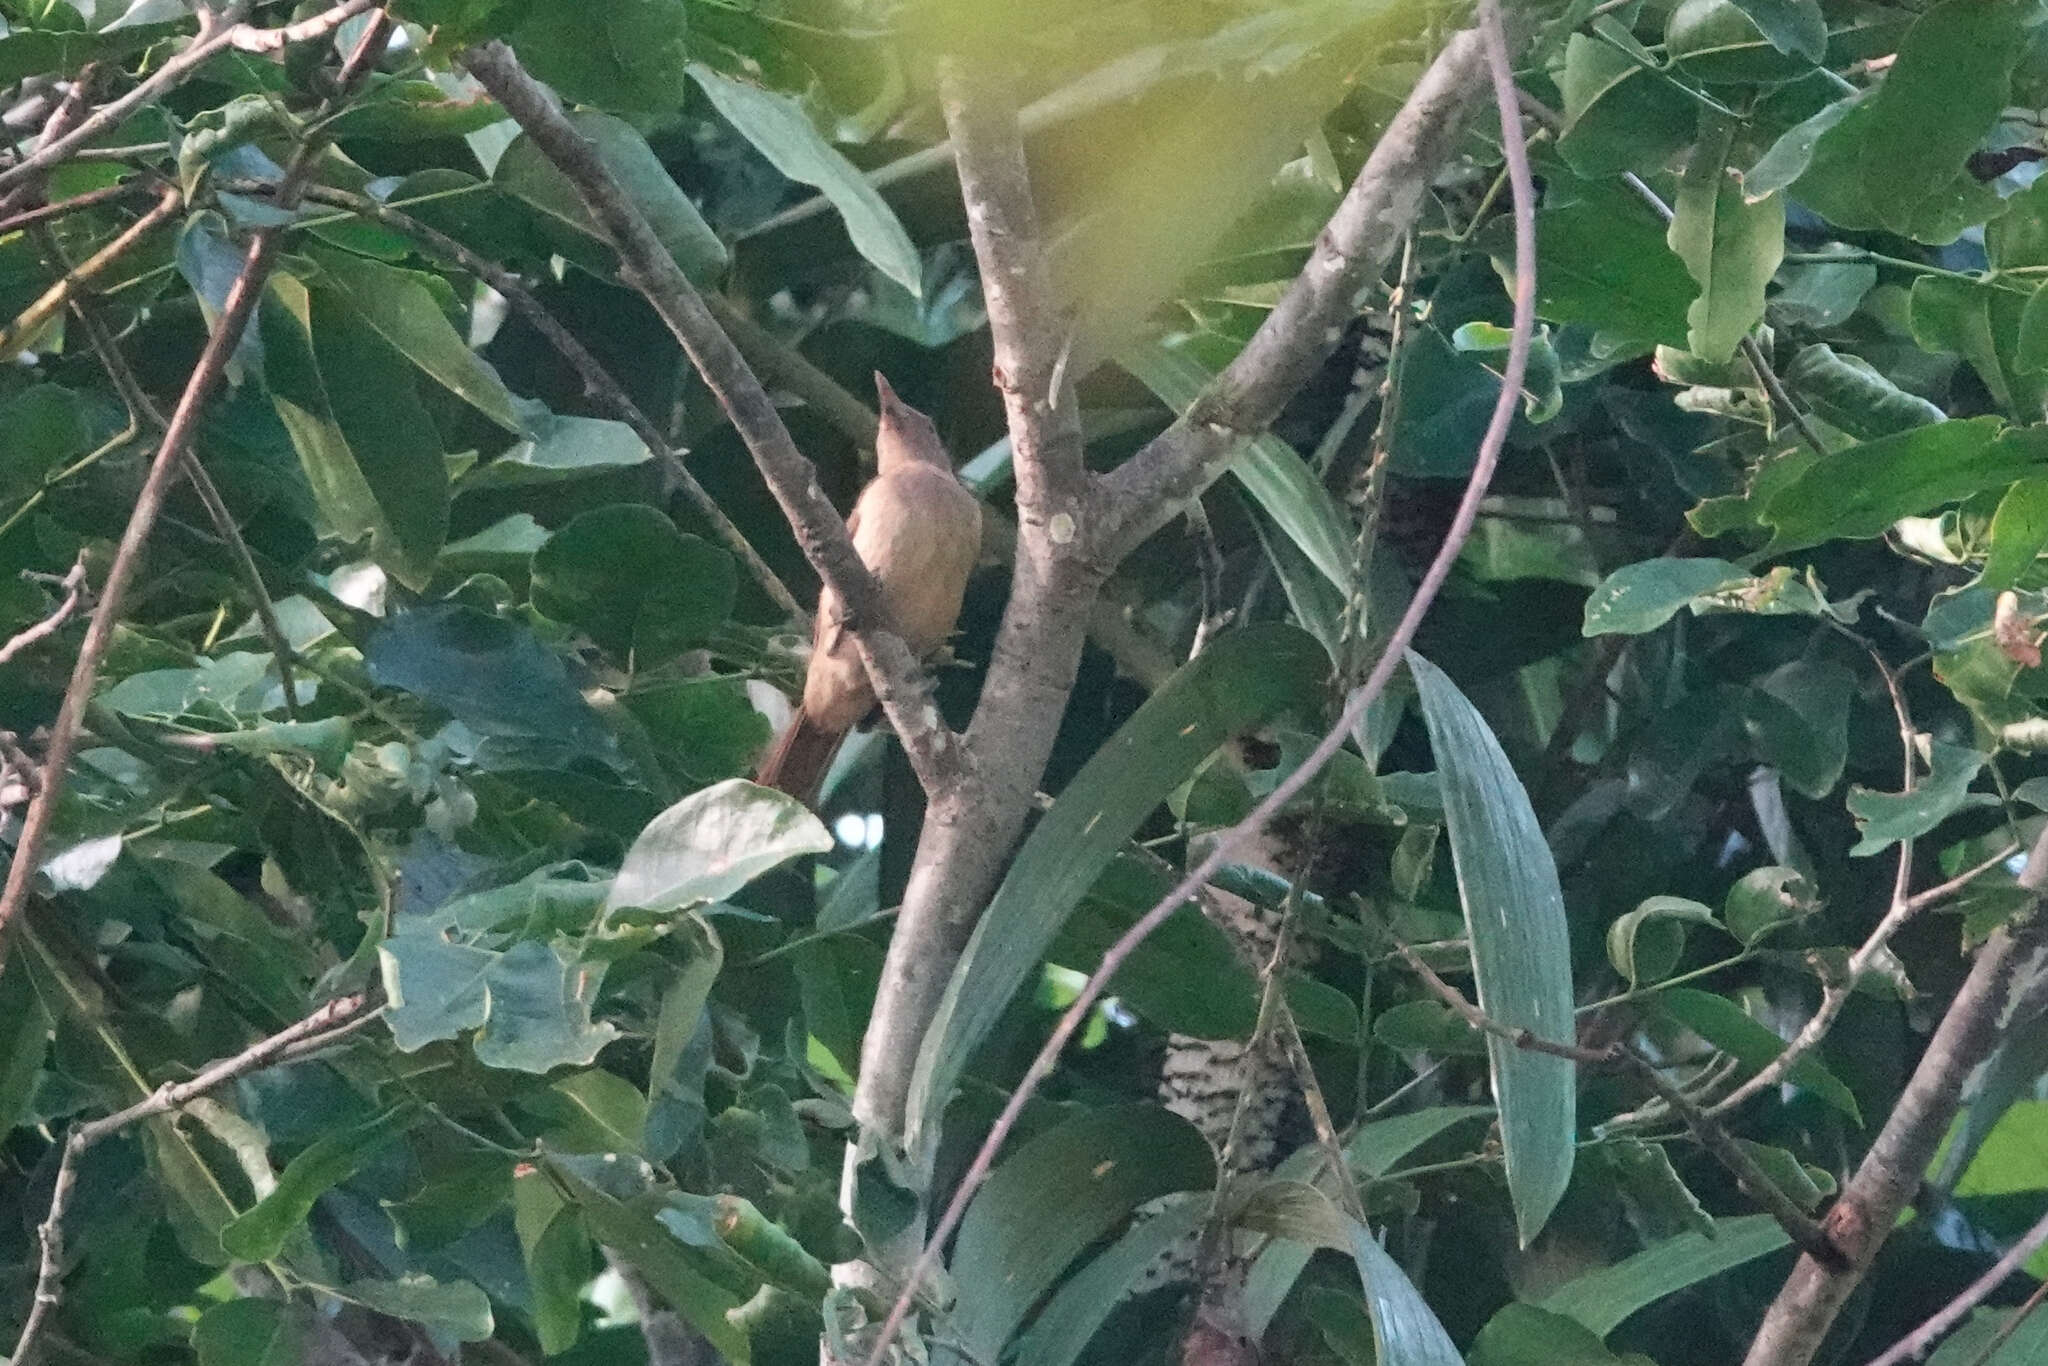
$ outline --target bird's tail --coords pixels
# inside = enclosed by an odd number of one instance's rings
[[[819,789],[846,734],[844,728],[829,728],[815,723],[800,706],[762,764],[755,781],[762,785],[775,788],[808,805],[814,805]]]

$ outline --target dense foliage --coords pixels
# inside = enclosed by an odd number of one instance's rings
[[[1470,13],[1385,0],[1116,0],[1009,7],[846,0],[403,0],[206,14],[171,0],[0,0],[10,160],[0,167],[0,637],[0,799],[14,844],[98,596],[163,436],[262,239],[277,253],[117,614],[28,902],[0,943],[0,1346],[54,1290],[36,1347],[51,1362],[818,1361],[820,1334],[862,1361],[901,1271],[1084,973],[1323,733],[1439,547],[1502,382],[1515,258],[1500,121],[1482,84],[1455,153],[1319,371],[1206,493],[1075,606],[1091,627],[1027,832],[918,1051],[903,1147],[843,1193],[860,1051],[925,806],[886,722],[853,743],[816,812],[745,781],[801,679],[817,576],[733,426],[557,165],[464,72],[470,45],[500,39],[548,86],[764,380],[826,494],[849,507],[872,446],[872,371],[936,418],[991,526],[936,702],[955,725],[972,714],[1008,597],[1013,451],[934,69],[963,55],[1013,80],[1092,470],[1117,468],[1187,408],[1267,319],[1418,75]],[[1035,1098],[926,1287],[900,1360],[1128,1364],[1179,1360],[1194,1297],[1183,1284],[1133,1293],[1162,1248],[1220,1220],[1244,1277],[1206,1301],[1277,1362],[1704,1365],[1742,1359],[1813,1225],[1884,1134],[1912,1156],[1912,1208],[1857,1281],[1821,1359],[1864,1362],[1958,1293],[2048,1209],[2048,985],[2023,952],[1987,1007],[1970,963],[2038,934],[2023,856],[2048,824],[2048,180],[2048,22],[2033,0],[1574,0],[1510,14],[1540,194],[1534,355],[1497,478],[1399,682],[1257,847],[1137,949]],[[1276,1150],[1220,1183],[1214,1140],[1155,1102],[1162,1054],[1257,1034],[1283,1061]],[[101,1134],[89,1125],[360,993],[363,1018]],[[1980,1309],[1936,1361],[2044,1360],[2048,1321]],[[1219,905],[1286,921],[1281,982]],[[143,95],[47,165],[20,160],[134,90]],[[1900,1107],[1924,1054],[1962,1096]],[[2046,1253],[1993,1302],[2024,1300]],[[1516,1046],[1523,1027],[1580,1058]]]

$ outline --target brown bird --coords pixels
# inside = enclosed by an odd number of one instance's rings
[[[880,404],[876,476],[862,492],[847,522],[855,550],[879,583],[893,628],[917,655],[927,654],[950,636],[959,616],[965,585],[980,555],[981,515],[977,500],[958,480],[931,419],[902,401],[879,372],[874,376]],[[800,707],[762,765],[757,780],[810,804],[845,736],[875,706],[876,698],[846,622],[844,605],[828,584],[820,592],[812,652]]]

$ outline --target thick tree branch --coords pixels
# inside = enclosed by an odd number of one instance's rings
[[[934,796],[958,784],[964,762],[962,749],[930,701],[929,681],[902,638],[888,627],[888,614],[878,585],[856,554],[842,518],[818,486],[815,468],[798,450],[760,382],[685,275],[589,144],[502,42],[491,42],[466,50],[461,61],[575,188],[586,208],[619,255],[621,277],[645,297],[686,352],[740,434],[813,566],[847,605],[855,639],[875,690],[923,786]]]
[[[1455,35],[1424,73],[1385,131],[1317,242],[1304,268],[1246,346],[1168,429],[1107,477],[1108,505],[1103,514],[1102,552],[1112,563],[1180,512],[1182,504],[1219,477],[1244,440],[1265,430],[1336,344],[1357,308],[1359,295],[1389,265],[1431,182],[1452,157],[1465,115],[1485,82],[1485,55],[1477,29]]]
[[[1745,1359],[1746,1366],[1807,1366],[1845,1303],[1863,1278],[1921,1180],[1958,1107],[1969,1074],[1993,1049],[2016,981],[2038,961],[2048,940],[2048,915],[2043,915],[2041,897],[2048,884],[2048,829],[2031,849],[2019,882],[2036,897],[2021,919],[1996,931],[1983,947],[1879,1134],[1824,1221],[1835,1245],[1849,1255],[1851,1265],[1839,1269],[1802,1255],[1768,1311]]]
[[[1217,870],[1252,845],[1268,822],[1303,790],[1344,745],[1372,702],[1385,690],[1472,531],[1519,402],[1535,325],[1535,192],[1522,132],[1507,44],[1497,0],[1482,0],[1479,26],[1453,39],[1453,44],[1469,44],[1474,53],[1473,79],[1490,78],[1498,107],[1515,206],[1515,255],[1514,324],[1500,392],[1475,458],[1468,484],[1437,553],[1364,683],[1350,696],[1335,723],[1311,752],[1242,822],[1217,836],[1206,857],[1111,946],[1041,1048],[991,1128],[918,1257],[871,1350],[866,1366],[880,1366],[911,1308],[923,1277],[929,1273],[1024,1110],[1117,972],[1138,946],[1184,903],[1197,896]]]

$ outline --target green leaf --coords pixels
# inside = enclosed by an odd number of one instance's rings
[[[854,246],[868,261],[915,296],[921,296],[921,263],[917,249],[897,217],[862,173],[820,135],[800,104],[790,97],[725,77],[701,63],[693,63],[688,71],[717,110],[787,178],[818,188],[841,215]]]
[[[1607,1179],[1618,1192],[1631,1224],[1645,1233],[1677,1233],[1691,1228],[1711,1235],[1716,1224],[1676,1172],[1664,1145],[1624,1136],[1588,1146],[1580,1155],[1581,1163],[1592,1163],[1592,1172],[1606,1171]]]
[[[371,677],[378,685],[405,690],[441,707],[481,734],[554,740],[590,754],[609,755],[615,747],[611,735],[571,681],[563,660],[542,646],[526,626],[453,602],[434,604],[392,616],[367,642],[364,659]]]
[[[1738,1137],[1734,1140],[1756,1165],[1789,1200],[1808,1213],[1814,1212],[1825,1198],[1835,1191],[1835,1181],[1824,1169],[1801,1163],[1793,1153],[1781,1147],[1759,1143]]]
[[[1168,1197],[1060,1286],[1017,1343],[1012,1359],[1038,1366],[1073,1366],[1112,1312],[1129,1297],[1143,1275],[1169,1250],[1195,1233],[1206,1210],[1206,1201],[1196,1196]]]
[[[447,531],[447,477],[443,455],[431,422],[413,390],[410,369],[356,317],[335,305],[327,291],[316,297],[297,278],[274,275],[260,306],[265,379],[278,415],[290,434],[328,531],[347,541],[369,536],[373,557],[397,580],[414,589],[424,588]],[[376,402],[362,402],[359,396],[375,394]]]
[[[1443,672],[1411,651],[1407,659],[1426,721],[1443,791],[1446,823],[1472,955],[1478,1006],[1497,1023],[1567,1045],[1575,1038],[1568,935],[1555,865],[1524,790],[1488,725]],[[1523,1246],[1536,1238],[1570,1181],[1575,1139],[1576,1069],[1564,1059],[1523,1049],[1491,1035],[1487,1040],[1509,1189]]]
[[[494,371],[469,348],[443,313],[435,297],[418,274],[342,252],[322,250],[315,257],[321,269],[321,286],[331,286],[334,299],[438,384],[507,431],[518,433],[523,429],[512,398]]]
[[[2004,411],[2023,417],[2039,415],[2043,397],[2048,394],[2048,377],[2021,366],[2019,344],[2031,296],[1977,281],[1929,275],[1915,281],[1910,297],[1908,319],[1914,340],[1924,349],[1953,351],[1965,358]]]
[[[1625,1357],[1611,1353],[1596,1335],[1572,1319],[1526,1303],[1512,1302],[1500,1309],[1474,1339],[1467,1361],[1470,1366],[1656,1366],[1646,1357],[1632,1353]]]
[[[1946,415],[1938,405],[1902,389],[1860,357],[1839,354],[1823,342],[1802,347],[1783,375],[1788,385],[1832,425],[1858,439],[1869,441],[1943,421]]]
[[[192,1346],[200,1366],[299,1366],[305,1360],[299,1327],[292,1306],[281,1301],[253,1297],[232,1299],[212,1305],[201,1314],[193,1327]]]
[[[1776,767],[1796,791],[1815,800],[1825,797],[1840,780],[1848,757],[1848,719],[1856,682],[1848,670],[1832,662],[1802,659],[1790,663],[1757,680],[1743,695],[1743,725],[1760,759]]]
[[[445,942],[436,935],[402,935],[385,940],[378,951],[388,1005],[385,1015],[395,1046],[403,1052],[413,1052],[429,1043],[452,1038],[483,1023],[489,1011],[487,976],[498,956],[486,950]]]
[[[1372,1320],[1378,1366],[1465,1366],[1443,1326],[1369,1228],[1339,1210],[1319,1189],[1295,1181],[1270,1181],[1253,1193],[1239,1219],[1243,1226],[1276,1234],[1288,1239],[1349,1254],[1357,1267]]]
[[[1989,531],[1990,549],[1978,579],[1980,587],[1995,593],[2015,586],[2048,545],[2048,474],[2020,480],[2009,488],[1993,515]]]
[[[1716,559],[1676,559],[1656,558],[1627,565],[1609,575],[1586,601],[1582,631],[1587,638],[1611,634],[1643,634],[1660,628],[1680,610],[1706,596],[1753,580],[1746,570],[1730,562]]]
[[[533,1297],[533,1323],[544,1352],[551,1356],[568,1350],[580,1338],[582,1322],[582,1292],[590,1278],[592,1246],[579,1211],[568,1204],[540,1171],[532,1171],[517,1178],[514,1184],[515,1223]]]
[[[1658,981],[1670,974],[1683,954],[1687,922],[1721,928],[1710,909],[1697,902],[1675,896],[1655,896],[1642,901],[1635,909],[1617,918],[1610,926],[1606,939],[1608,959],[1633,989],[1646,981]]]
[[[604,1069],[592,1068],[571,1074],[554,1083],[545,1097],[530,1097],[524,1102],[528,1107],[545,1113],[551,1126],[546,1139],[554,1149],[570,1152],[641,1154],[648,1105],[638,1089],[626,1079]]]
[[[1690,1231],[1659,1242],[1613,1265],[1581,1274],[1538,1302],[1543,1309],[1572,1318],[1603,1339],[1635,1312],[1702,1281],[1788,1246],[1790,1239],[1769,1214],[1717,1218],[1713,1235]]]
[[[524,438],[495,458],[472,469],[462,478],[458,491],[464,493],[485,489],[519,488],[616,473],[647,463],[654,455],[633,430],[620,421],[553,413],[540,404],[515,398],[515,406],[523,422]]]
[[[1786,1042],[1727,998],[1690,988],[1670,987],[1651,997],[1658,1009],[1737,1061],[1744,1075],[1753,1075],[1770,1064],[1785,1050]],[[1859,1124],[1861,1115],[1853,1095],[1826,1065],[1818,1050],[1809,1051],[1790,1069],[1789,1081],[1807,1088]]]
[[[1559,359],[1548,327],[1539,329],[1532,341],[1526,376],[1522,387],[1523,413],[1529,422],[1540,425],[1553,419],[1561,412],[1563,403]],[[1489,322],[1475,321],[1462,324],[1454,330],[1450,341],[1457,352],[1477,356],[1499,356],[1500,360],[1485,365],[1497,379],[1504,379],[1505,356],[1512,349],[1512,330]]]
[[[1224,635],[1172,676],[1094,755],[1031,833],[975,929],[922,1046],[906,1108],[907,1144],[914,1153],[937,1138],[940,1116],[975,1050],[1037,967],[1063,921],[1156,806],[1228,738],[1288,710],[1318,706],[1328,658],[1312,639],[1289,626],[1261,625]]]
[[[1752,5],[1731,3],[1727,0],[1684,0],[1671,14],[1665,29],[1665,53],[1686,78],[1712,83],[1755,83],[1785,81],[1812,70],[1818,58],[1791,55],[1768,37],[1757,20]],[[1810,19],[1811,26],[1795,36],[1802,41],[1811,37],[1817,27],[1819,44],[1824,48],[1826,31],[1816,0],[1804,0],[1805,12],[1799,19]],[[1770,16],[1775,20],[1792,18],[1791,6],[1767,0],[1758,8],[1778,11]]]
[[[25,971],[19,970],[0,975],[0,1137],[10,1133],[23,1117],[36,1083],[37,1075],[48,1052],[53,1021]]]
[[[442,1282],[424,1275],[407,1275],[395,1280],[355,1281],[334,1291],[337,1296],[391,1316],[416,1322],[433,1332],[464,1342],[479,1342],[491,1338],[495,1327],[489,1301],[482,1289],[467,1281]]]
[[[0,498],[12,499],[29,494],[41,486],[47,474],[87,451],[92,443],[92,428],[87,404],[79,394],[56,385],[40,384],[26,388],[0,403],[0,431],[7,432],[7,440],[0,447]]]
[[[1770,549],[1776,553],[1829,540],[1870,538],[1881,534],[1902,517],[1918,515],[2041,472],[2048,464],[2048,433],[2006,429],[1997,417],[1983,417],[1940,422],[1833,452],[1817,460],[1768,500],[1761,519],[1777,530]]]
[[[1687,345],[1687,312],[1698,290],[1685,265],[1667,244],[1665,224],[1618,185],[1603,181],[1574,184],[1575,199],[1538,215],[1537,310],[1542,317],[1560,324],[1583,323],[1624,343]],[[1481,232],[1479,239],[1503,281],[1513,288],[1513,245],[1510,227],[1496,221]]]
[[[1455,1126],[1495,1114],[1488,1106],[1435,1106],[1406,1114],[1362,1124],[1343,1146],[1348,1164],[1365,1180],[1375,1180],[1390,1174],[1403,1159]]]
[[[578,515],[550,537],[532,560],[532,602],[542,613],[582,629],[606,651],[637,669],[650,669],[701,643],[727,620],[737,595],[737,569],[730,553],[700,538],[680,532],[665,514],[645,504],[629,503],[596,508]]]
[[[1192,904],[1178,910],[1137,948],[1111,981],[1109,990],[1138,1014],[1160,1028],[1204,1038],[1244,1038],[1249,1036],[1258,1011],[1259,983],[1226,936]],[[1171,888],[1171,875],[1128,856],[1115,859],[1064,923],[1048,952],[1058,963],[1093,964],[1146,911]]]
[[[836,845],[829,831],[803,804],[779,792],[734,778],[685,797],[649,822],[626,855],[607,900],[607,909],[634,908],[654,912],[688,908],[725,899],[755,879],[792,858],[829,852]]]
[[[595,147],[600,160],[639,210],[685,274],[695,283],[708,287],[722,277],[730,260],[723,244],[668,173],[640,133],[621,120],[592,110],[567,115],[579,134]],[[603,240],[572,185],[523,134],[503,153],[492,180],[502,190],[532,205],[551,221],[584,237]],[[681,95],[680,72],[674,92]]]
[[[1557,149],[1574,172],[1590,180],[1624,171],[1646,171],[1660,164],[1692,138],[1695,125],[1694,109],[1681,91],[1610,44],[1583,33],[1571,34],[1557,83],[1564,98],[1565,131]]]
[[[572,101],[622,113],[646,116],[672,113],[682,101],[690,53],[690,15],[686,0],[606,0],[601,5],[556,1],[524,7],[527,15],[511,35],[510,42],[529,69]]]
[[[1154,1106],[1118,1106],[1093,1110],[1033,1138],[997,1167],[963,1216],[948,1272],[960,1285],[976,1288],[958,1302],[950,1323],[969,1360],[994,1361],[1027,1314],[1077,1255],[1148,1201],[1174,1192],[1203,1189],[1214,1182],[1214,1161],[1207,1142],[1189,1122]]]
[[[1868,196],[1883,227],[1911,236],[1926,217],[1928,202],[1945,196],[2009,100],[2012,68],[2026,46],[2018,7],[1972,0],[1946,0],[1923,13],[1904,37],[1894,63],[1868,103],[1868,129],[1861,148],[1861,168]]]
[[[1934,740],[1929,750],[1929,771],[1910,791],[1893,794],[1873,791],[1859,785],[1852,786],[1846,802],[1863,836],[1849,852],[1854,858],[1879,853],[1895,842],[1929,833],[1964,806],[1973,804],[1968,791],[1989,758],[1971,747]]]
[[[1828,34],[1827,24],[1817,0],[1733,0],[1778,51],[1803,57],[1810,63],[1818,64],[1825,59]]]
[[[1882,161],[1884,153],[1873,150],[1887,145],[1880,129],[1876,95],[1852,96],[1838,119],[1813,140],[1808,160],[1790,190],[1794,199],[1841,229],[1878,230],[1910,204],[1912,217],[1903,230],[1915,240],[1937,245],[1951,242],[1968,229],[1996,216],[2003,206],[1994,189],[1968,176],[1961,153],[1952,165],[1939,170],[1920,193],[1891,197],[1887,207],[1878,203],[1889,195],[1885,184],[1869,179],[1867,158]]]
[[[587,1065],[618,1033],[610,1024],[592,1024],[591,1009],[598,985],[594,974],[555,947],[531,940],[516,944],[493,963],[485,976],[489,1003],[484,1022],[473,1040],[477,1059],[487,1066],[541,1074],[563,1065]]]
[[[1860,93],[1839,99],[1787,130],[1742,177],[1745,196],[1753,200],[1760,200],[1786,189],[1802,178],[1812,163],[1820,140],[1847,117],[1851,110],[1862,102],[1864,95]]]
[[[1741,342],[1763,318],[1766,288],[1777,270],[1784,252],[1784,200],[1778,194],[1750,203],[1727,163],[1733,129],[1725,123],[1718,134],[1700,139],[1680,184],[1666,241],[1699,286],[1698,296],[1688,308],[1688,347],[1692,353],[1716,364],[1730,360]]]
[[[1353,537],[1346,518],[1309,466],[1291,446],[1268,433],[1248,441],[1229,468],[1269,517],[1341,593],[1348,593],[1352,575]],[[1136,377],[1177,415],[1185,412],[1213,376],[1211,370],[1187,351],[1156,340],[1133,344],[1118,355],[1116,363]]]
[[[1795,869],[1775,865],[1751,870],[1729,889],[1722,906],[1723,921],[1743,947],[1752,947],[1778,928],[1808,916],[1820,907],[1812,885]]]
[[[399,1106],[365,1122],[318,1139],[285,1167],[272,1190],[221,1230],[221,1247],[241,1262],[266,1262],[278,1256],[292,1235],[302,1229],[318,1198],[356,1172],[367,1157],[404,1131],[413,1117],[409,1109]]]

